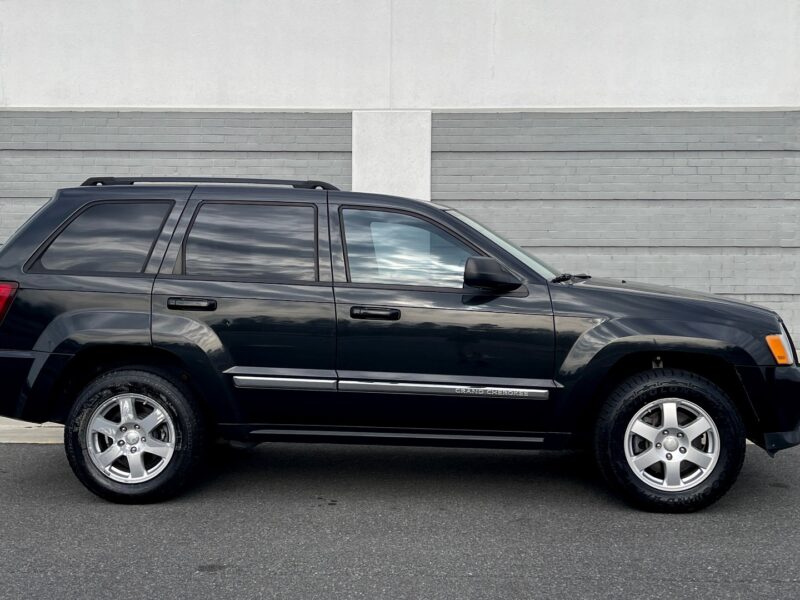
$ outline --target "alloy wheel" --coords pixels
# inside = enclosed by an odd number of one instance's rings
[[[650,487],[663,491],[682,492],[697,486],[711,474],[720,456],[720,436],[714,421],[706,411],[693,402],[678,398],[663,398],[650,403],[638,411],[630,421],[625,432],[625,453],[628,464],[636,476]]]
[[[125,393],[111,397],[100,405],[91,415],[86,433],[86,447],[92,463],[103,475],[115,481],[125,483],[141,483],[151,480],[164,470],[172,458],[175,448],[176,433],[172,417],[158,401],[145,395],[133,393]]]

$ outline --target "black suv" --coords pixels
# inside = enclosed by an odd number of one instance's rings
[[[607,480],[631,502],[653,510],[689,511],[712,503],[732,485],[743,463],[746,437],[770,453],[800,443],[800,371],[792,342],[779,316],[767,309],[699,293],[560,273],[460,213],[435,204],[388,196],[343,192],[324,182],[194,178],[94,178],[75,188],[61,190],[0,250],[0,414],[30,421],[64,422],[66,452],[75,474],[92,492],[113,501],[138,502],[160,499],[181,490],[211,440],[324,442],[591,450]]]

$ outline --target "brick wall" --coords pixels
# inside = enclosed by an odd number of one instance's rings
[[[658,112],[649,113],[467,113],[433,114],[432,198],[470,214],[561,269],[690,288],[752,301],[779,310],[797,339],[800,334],[800,112]]]
[[[432,124],[432,199],[469,213],[560,268],[708,291],[756,302],[779,310],[800,340],[800,112],[557,113],[434,113]],[[96,175],[210,175],[323,179],[348,190],[351,185],[351,115],[345,113],[90,112],[0,111],[0,244],[58,187],[70,186]]]
[[[320,113],[74,112],[0,111],[0,244],[58,188],[76,185],[89,176],[113,175],[185,176],[240,176],[326,180],[347,190],[351,182],[351,117],[349,113]]]

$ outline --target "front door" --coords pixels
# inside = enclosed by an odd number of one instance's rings
[[[352,424],[365,426],[496,431],[541,431],[548,416],[553,364],[553,317],[547,284],[532,274],[507,266],[525,281],[520,289],[499,296],[464,287],[464,265],[469,256],[489,254],[508,265],[507,257],[439,223],[434,212],[427,216],[376,205],[347,204],[347,194],[331,194],[330,210],[338,333],[337,362],[341,406],[346,407]]]

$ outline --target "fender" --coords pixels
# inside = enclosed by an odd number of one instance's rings
[[[185,365],[194,386],[201,391],[214,412],[217,422],[225,422],[234,423],[243,422],[241,411],[233,397],[230,384],[222,373],[236,365],[216,333],[211,328],[196,320],[180,315],[153,313],[152,318],[152,332],[153,346],[173,354]]]
[[[750,332],[727,325],[690,321],[637,319],[633,318],[607,319],[557,316],[556,381],[563,386],[555,408],[555,422],[567,426],[574,421],[574,414],[583,414],[593,400],[597,389],[611,369],[621,360],[630,355],[642,353],[651,354],[654,359],[661,353],[676,352],[706,356],[725,361],[733,367],[759,365],[769,361],[766,345]]]
[[[130,310],[120,311],[81,309],[63,313],[48,323],[34,343],[31,353],[33,359],[18,398],[15,412],[18,418],[35,422],[40,422],[51,418],[56,391],[54,387],[62,374],[79,351],[99,345],[113,345],[133,347],[149,347],[149,312]]]
[[[171,323],[178,335],[173,341],[157,346],[152,345],[150,333],[151,317],[149,311],[80,310],[65,313],[52,321],[42,332],[35,344],[32,354],[34,358],[18,400],[16,412],[19,418],[40,422],[51,418],[53,409],[54,387],[73,361],[84,352],[107,346],[139,352],[158,347],[172,354],[188,373],[192,385],[201,391],[217,420],[237,420],[239,414],[228,388],[221,379],[210,359],[226,361],[226,354],[217,340],[218,349],[223,351],[205,354],[208,343],[198,344],[198,333],[181,330],[180,324]]]

